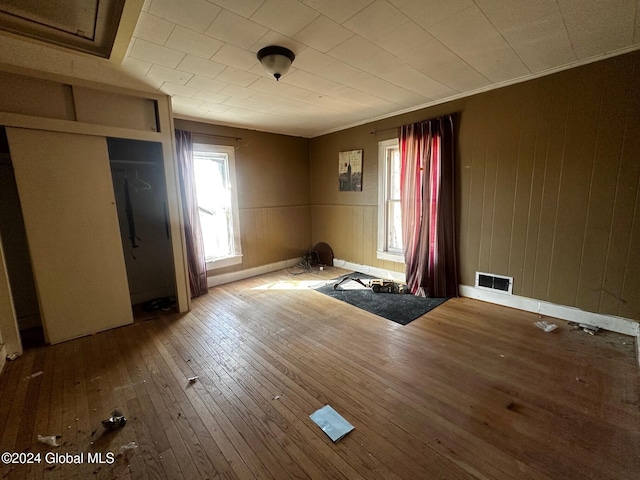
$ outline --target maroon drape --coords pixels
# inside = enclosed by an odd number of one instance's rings
[[[416,295],[434,297],[447,297],[458,296],[458,286],[456,256],[454,186],[454,142],[453,119],[450,115],[435,119],[402,126],[399,130],[399,143],[401,160],[401,202],[403,237],[407,284],[411,292]]]
[[[193,152],[191,132],[179,130],[175,130],[178,169],[181,195],[188,269],[191,293],[192,299],[208,292],[206,265],[195,185]]]

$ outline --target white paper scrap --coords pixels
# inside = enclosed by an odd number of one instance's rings
[[[354,429],[354,427],[330,406],[326,405],[310,415],[311,420],[315,423],[331,438],[333,442],[337,442]]]
[[[534,322],[534,325],[548,333],[556,329],[557,325],[553,323],[551,323],[544,321],[537,321],[539,322]]]

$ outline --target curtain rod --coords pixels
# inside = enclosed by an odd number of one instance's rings
[[[398,127],[392,127],[388,128],[380,130],[374,130],[370,132],[370,135],[376,135],[376,134],[384,132],[393,130],[397,130]]]
[[[151,165],[155,166],[162,165],[162,163],[160,162],[144,161],[133,160],[115,159],[110,159],[110,163],[117,164],[121,164],[142,165]]]
[[[240,137],[231,136],[214,134],[210,134],[193,132],[192,133],[193,136],[202,136],[218,138],[225,138],[232,139],[238,141],[242,140],[242,138]]]

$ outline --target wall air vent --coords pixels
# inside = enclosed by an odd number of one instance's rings
[[[476,272],[475,287],[486,290],[491,290],[508,294],[512,294],[513,281],[513,277],[504,276],[480,272]]]

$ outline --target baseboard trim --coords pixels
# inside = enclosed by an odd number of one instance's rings
[[[636,337],[640,335],[639,323],[626,318],[589,312],[573,307],[555,304],[543,301],[515,295],[508,295],[479,289],[472,286],[460,285],[459,290],[461,296],[535,313],[568,321],[582,323],[623,334],[630,335]]]
[[[207,277],[207,283],[209,288],[260,275],[292,267],[296,265],[300,262],[300,257],[281,261],[261,266],[236,271]]]
[[[626,318],[589,312],[573,307],[555,304],[548,302],[521,296],[489,291],[466,285],[459,285],[459,292],[461,296],[535,313],[568,321],[587,324],[619,333],[636,337],[639,365],[640,367],[640,323]],[[405,274],[403,273],[355,263],[340,259],[334,259],[335,266],[384,278],[390,278],[400,281],[405,281]]]

